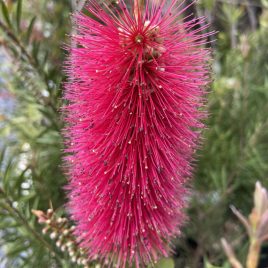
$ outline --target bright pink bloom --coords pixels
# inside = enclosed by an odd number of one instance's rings
[[[170,239],[179,233],[179,228],[184,219],[183,208],[185,207],[186,191],[185,183],[191,175],[191,167],[192,155],[198,144],[200,130],[204,125],[200,122],[205,113],[200,111],[204,104],[204,88],[208,82],[208,67],[209,51],[201,46],[206,43],[207,34],[200,33],[208,26],[202,26],[196,30],[195,26],[204,24],[204,17],[186,22],[177,18],[183,13],[182,4],[178,5],[175,0],[168,6],[166,1],[148,0],[144,9],[127,8],[123,0],[116,8],[101,6],[92,0],[87,8],[92,17],[79,13],[74,16],[77,34],[73,36],[73,46],[69,49],[70,55],[67,65],[69,80],[66,86],[66,98],[69,102],[66,119],[68,124],[66,131],[69,173],[70,181],[68,188],[70,200],[69,205],[73,218],[77,223],[76,233],[83,247],[87,249],[91,259],[98,255],[100,259],[118,263],[118,267],[125,267],[127,263],[135,262],[136,266],[156,260],[162,255],[167,256],[170,250]]]

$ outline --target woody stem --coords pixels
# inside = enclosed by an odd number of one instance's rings
[[[250,244],[249,253],[247,259],[247,268],[257,268],[259,260],[260,253],[261,247],[261,243],[257,240],[253,239]]]

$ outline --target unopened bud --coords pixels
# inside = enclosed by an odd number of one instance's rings
[[[57,237],[57,233],[56,232],[52,232],[50,235],[51,240],[52,239],[55,239]]]
[[[77,263],[79,265],[83,264],[82,263],[82,258],[78,258]]]
[[[72,250],[71,251],[70,249],[69,254],[72,258],[75,254],[76,253]]]
[[[82,260],[82,265],[86,265],[87,264],[87,260],[85,259]]]
[[[47,227],[46,227],[42,229],[42,233],[45,234],[48,232],[49,228]]]
[[[62,235],[60,235],[59,238],[60,241],[63,241],[64,240],[64,236]]]
[[[60,217],[56,220],[58,224],[59,223],[62,223],[63,221],[61,220],[64,220]]]
[[[72,241],[68,241],[70,242],[67,242],[66,246],[67,244],[67,247],[71,248],[73,246],[73,242]]]
[[[47,212],[47,214],[50,218],[52,216],[53,212],[53,210],[52,209],[48,209]]]
[[[64,234],[65,236],[69,234],[70,230],[69,229],[65,229],[63,232],[63,236]]]

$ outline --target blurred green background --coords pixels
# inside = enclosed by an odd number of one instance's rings
[[[82,267],[72,263],[67,254],[59,251],[53,241],[41,233],[41,227],[30,209],[46,210],[51,204],[65,216],[64,205],[66,198],[62,187],[67,183],[61,167],[63,145],[61,131],[63,124],[59,110],[62,104],[62,89],[65,78],[62,69],[65,53],[62,47],[67,43],[70,32],[70,12],[77,7],[76,1],[60,0],[54,1],[46,0],[0,1],[1,6],[0,17],[0,208],[0,267],[28,267],[32,268],[53,267]],[[229,206],[234,205],[246,214],[250,212],[252,205],[252,194],[255,182],[259,180],[264,186],[268,187],[268,61],[268,0],[201,0],[192,6],[190,11],[199,16],[205,15],[211,25],[209,29],[218,31],[216,41],[212,43],[213,56],[212,69],[213,80],[208,101],[209,117],[207,121],[208,128],[204,133],[203,147],[197,154],[196,168],[192,188],[192,196],[187,210],[188,220],[184,227],[182,236],[174,241],[175,249],[171,259],[162,260],[157,266],[162,268],[181,267],[230,267],[220,244],[221,237],[227,238],[232,244],[241,260],[245,260],[248,244],[245,232],[231,212]],[[260,268],[268,268],[268,246],[263,244]],[[45,247],[43,238],[52,248]]]

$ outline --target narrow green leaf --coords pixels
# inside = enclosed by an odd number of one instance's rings
[[[32,55],[36,62],[38,63],[39,60],[38,57],[40,47],[40,43],[38,42],[33,42],[33,46]]]
[[[17,27],[17,31],[20,32],[20,24],[21,20],[22,6],[22,0],[18,0],[17,7],[16,17]]]
[[[0,166],[3,162],[6,154],[6,147],[4,147],[0,153]]]
[[[33,28],[35,23],[36,17],[34,17],[32,18],[27,31],[26,37],[26,41],[27,45],[29,43]]]
[[[44,60],[43,58],[42,66],[46,66],[45,65],[48,59],[49,53],[48,51],[45,51]]]
[[[5,20],[8,25],[12,28],[12,26],[9,14],[8,9],[6,5],[3,0],[1,0],[1,6],[3,15]]]
[[[3,176],[2,178],[3,188],[6,193],[8,193],[9,187],[9,175],[12,168],[13,164],[11,159],[9,159],[5,167],[4,166],[4,171],[2,175]]]

